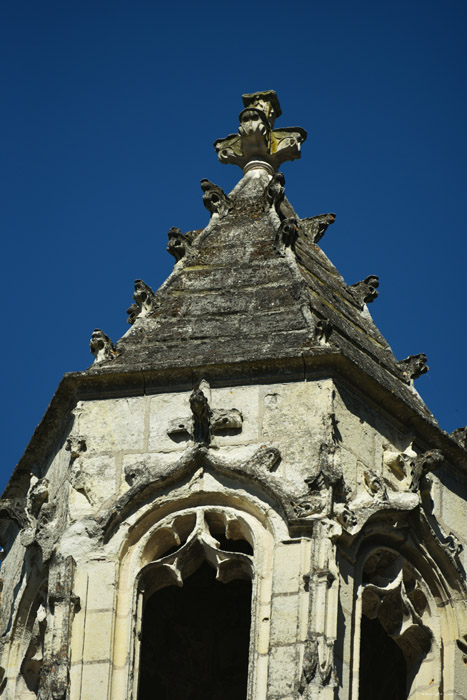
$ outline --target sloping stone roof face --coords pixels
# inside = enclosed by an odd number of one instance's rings
[[[274,210],[264,206],[264,191],[270,178],[263,169],[249,172],[230,196],[234,206],[225,218],[210,225],[196,237],[186,256],[176,264],[175,270],[156,296],[158,307],[151,316],[139,319],[117,346],[119,354],[112,364],[159,366],[169,362],[173,365],[199,365],[266,357],[282,356],[298,352],[310,346],[312,329],[301,311],[305,290],[286,256],[280,254],[274,238],[281,221]]]

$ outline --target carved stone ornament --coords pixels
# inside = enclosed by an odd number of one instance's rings
[[[128,323],[132,326],[138,317],[143,317],[148,315],[155,310],[157,305],[155,295],[151,287],[145,284],[143,280],[137,279],[135,282],[135,290],[133,296],[135,303],[131,305],[127,311],[128,317]]]
[[[168,233],[169,240],[167,250],[170,254],[174,256],[177,262],[185,256],[189,247],[190,247],[194,238],[198,232],[196,231],[190,231],[185,234],[177,227],[171,227]]]
[[[370,275],[362,281],[356,283],[350,286],[349,289],[353,296],[362,308],[364,304],[370,303],[377,298],[378,294],[377,288],[379,287],[379,278],[374,275]]]
[[[201,179],[201,188],[203,192],[203,202],[205,207],[211,214],[211,216],[216,215],[220,218],[225,217],[233,207],[233,203],[220,187],[206,179]]]
[[[313,338],[314,342],[319,345],[326,346],[329,344],[329,340],[333,329],[332,323],[328,319],[324,318],[318,318],[314,315],[315,322]]]
[[[404,381],[409,384],[415,379],[426,373],[430,369],[427,365],[427,358],[425,354],[421,353],[422,354],[412,355],[398,362],[398,367],[400,368]]]
[[[451,432],[450,435],[455,441],[465,449],[467,449],[467,427],[461,427]]]
[[[209,404],[208,399],[200,387],[192,392],[190,398],[191,418],[187,416],[179,419],[174,419],[169,423],[167,434],[176,441],[191,439],[197,444],[209,445],[213,434],[236,434],[242,430],[243,418],[241,413],[236,409],[212,409]],[[209,391],[208,383],[203,381],[202,385]]]
[[[282,221],[276,234],[276,245],[280,248],[290,248],[293,252],[295,249],[295,245],[298,235],[298,220],[294,217],[285,219]]]
[[[278,169],[283,162],[299,158],[301,144],[306,140],[306,131],[299,127],[279,129],[273,129],[275,117],[281,114],[279,102],[275,91],[269,91],[242,95],[245,108],[239,115],[240,126],[237,134],[230,135],[223,139],[218,139],[214,144],[220,162],[235,164],[247,171],[251,167],[264,167],[272,173]]]
[[[184,579],[188,578],[204,560],[216,570],[216,580],[226,583],[238,578],[253,579],[253,559],[249,554],[233,551],[229,552],[225,543],[222,548],[220,542],[216,539],[216,535],[221,534],[223,539],[228,539],[229,535],[237,534],[239,527],[230,521],[227,516],[221,513],[211,516],[208,508],[195,510],[196,519],[192,526],[190,534],[186,537],[186,528],[192,520],[193,515],[180,516],[173,521],[170,528],[162,526],[161,530],[166,542],[169,535],[172,540],[171,550],[175,548],[175,552],[157,557],[141,571],[140,588],[144,590],[149,573],[153,581],[157,572],[158,588],[170,585],[182,586]],[[216,530],[219,530],[220,520],[224,516],[223,532],[212,532],[214,522],[216,522]]]
[[[309,238],[311,242],[317,244],[324,235],[329,225],[334,223],[336,215],[332,213],[324,214],[308,218],[300,219],[299,226],[300,231],[304,232],[305,236]]]
[[[115,358],[117,354],[115,347],[111,339],[100,329],[95,329],[92,334],[90,342],[90,352],[95,356],[94,364],[105,361],[110,360]]]
[[[66,450],[70,452],[70,461],[73,461],[79,457],[81,453],[87,450],[86,440],[83,436],[75,435],[67,438],[66,445]]]
[[[430,614],[428,602],[417,573],[398,553],[387,549],[379,549],[370,555],[365,565],[364,572],[365,583],[360,589],[363,615],[371,620],[377,619],[390,637],[399,645],[406,659],[408,667],[418,666],[430,650],[432,641],[432,633],[428,625]]]

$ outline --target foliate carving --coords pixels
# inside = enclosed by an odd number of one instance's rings
[[[403,360],[398,362],[398,366],[401,371],[402,377],[406,383],[410,384],[415,379],[426,373],[430,369],[427,365],[427,358],[425,354],[421,353],[422,354],[412,355]]]
[[[117,353],[114,345],[110,338],[100,329],[95,329],[92,334],[90,342],[90,352],[95,356],[94,364],[113,359],[117,356]]]
[[[87,450],[86,440],[83,436],[75,435],[67,438],[66,445],[66,450],[70,452],[70,460],[73,461],[78,458],[81,454]]]
[[[230,135],[223,139],[217,140],[214,144],[220,162],[238,165],[246,171],[248,164],[257,165],[261,164],[272,172],[278,169],[283,162],[299,158],[301,144],[306,140],[306,132],[298,127],[273,130],[274,119],[281,113],[278,99],[274,91],[253,94],[243,95],[243,101],[245,108],[239,115],[240,126],[237,134]]]
[[[317,244],[324,235],[329,225],[334,223],[336,216],[333,212],[299,220],[299,229],[303,232],[306,237],[310,239],[312,243]]]
[[[156,298],[152,288],[147,285],[144,281],[137,279],[134,284],[135,286],[135,290],[133,296],[134,302],[127,310],[128,317],[127,321],[132,326],[138,317],[145,317],[154,311],[157,307]]]
[[[349,289],[353,296],[361,307],[365,304],[367,304],[373,301],[377,298],[378,294],[377,288],[379,287],[379,278],[374,275],[370,275],[362,281],[356,283],[350,286]]]
[[[242,430],[243,418],[241,412],[234,408],[232,409],[212,409],[211,414],[211,432],[214,434],[229,431],[238,432]]]
[[[387,487],[382,477],[377,474],[371,470],[368,469],[364,474],[364,482],[367,489],[370,494],[375,498],[383,500],[387,500],[388,496],[387,491]]]
[[[467,450],[467,427],[462,427],[457,429],[450,433],[450,436],[460,445]]]
[[[291,505],[297,518],[307,517],[319,514],[320,517],[329,516],[335,503],[345,503],[348,496],[348,489],[345,484],[341,470],[336,466],[334,457],[335,451],[335,445],[324,443],[320,446],[319,465],[319,470],[316,475],[305,479],[305,483],[308,487],[308,494],[300,499],[293,501]]]
[[[185,234],[177,227],[171,227],[168,233],[169,240],[167,250],[170,254],[174,256],[177,262],[185,256],[194,239],[198,232],[199,231],[190,231]]]
[[[411,459],[408,463],[411,481],[409,487],[411,491],[416,492],[420,489],[421,480],[427,473],[435,470],[444,460],[443,453],[437,449],[426,451],[426,452]]]
[[[276,234],[276,245],[280,248],[290,248],[293,252],[295,249],[295,245],[298,235],[298,220],[294,217],[290,218],[287,218],[282,221]]]
[[[333,325],[328,319],[324,318],[319,318],[314,316],[315,320],[315,324],[314,328],[313,337],[314,342],[322,346],[328,346],[330,337],[333,330]]]
[[[201,179],[201,188],[203,192],[203,202],[206,209],[210,212],[212,216],[216,214],[221,218],[225,217],[233,207],[233,202],[224,192],[220,187],[205,179]]]
[[[243,419],[241,412],[234,408],[230,409],[212,409],[203,391],[199,388],[192,392],[190,399],[191,416],[171,420],[167,429],[167,434],[174,440],[192,439],[196,443],[209,445],[213,434],[234,434],[242,431]]]

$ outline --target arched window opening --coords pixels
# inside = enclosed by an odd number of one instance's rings
[[[144,557],[149,562],[143,569],[139,578],[141,643],[140,644],[137,700],[217,700],[218,696],[230,700],[245,700],[247,696],[250,638],[253,567],[253,541],[251,532],[244,520],[215,507],[202,507],[179,515],[159,527],[144,547]]]
[[[183,587],[169,586],[154,593],[145,604],[143,615],[139,687],[137,700],[217,700],[220,696],[226,700],[245,700],[247,692],[251,597],[251,581],[237,578],[225,584],[216,580],[216,571],[204,562],[184,583]]]
[[[376,697],[386,700],[404,700],[408,698],[413,681],[432,646],[432,633],[427,624],[430,614],[428,602],[416,570],[398,552],[381,547],[368,557],[364,567],[361,592],[362,608],[360,644],[359,700],[369,700]]]

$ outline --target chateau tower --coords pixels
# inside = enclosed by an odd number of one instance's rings
[[[424,354],[398,361],[372,321],[367,305],[377,297],[378,278],[372,275],[349,287],[318,245],[335,214],[299,219],[285,195],[281,163],[298,158],[307,133],[301,128],[274,128],[282,109],[274,91],[244,95],[238,132],[214,143],[220,161],[240,166],[244,175],[229,195],[205,178],[200,184],[210,219],[205,229],[186,232],[170,229],[168,251],[176,258],[173,272],[157,292],[138,279],[129,313],[130,330],[115,345],[100,329],[93,332],[90,347],[96,361],[87,371],[66,374],[0,500],[2,563],[0,693],[5,699],[76,700],[253,700],[467,698],[467,634],[465,561],[467,474],[466,428],[449,435],[441,430],[414,387],[414,380],[428,370]]]

